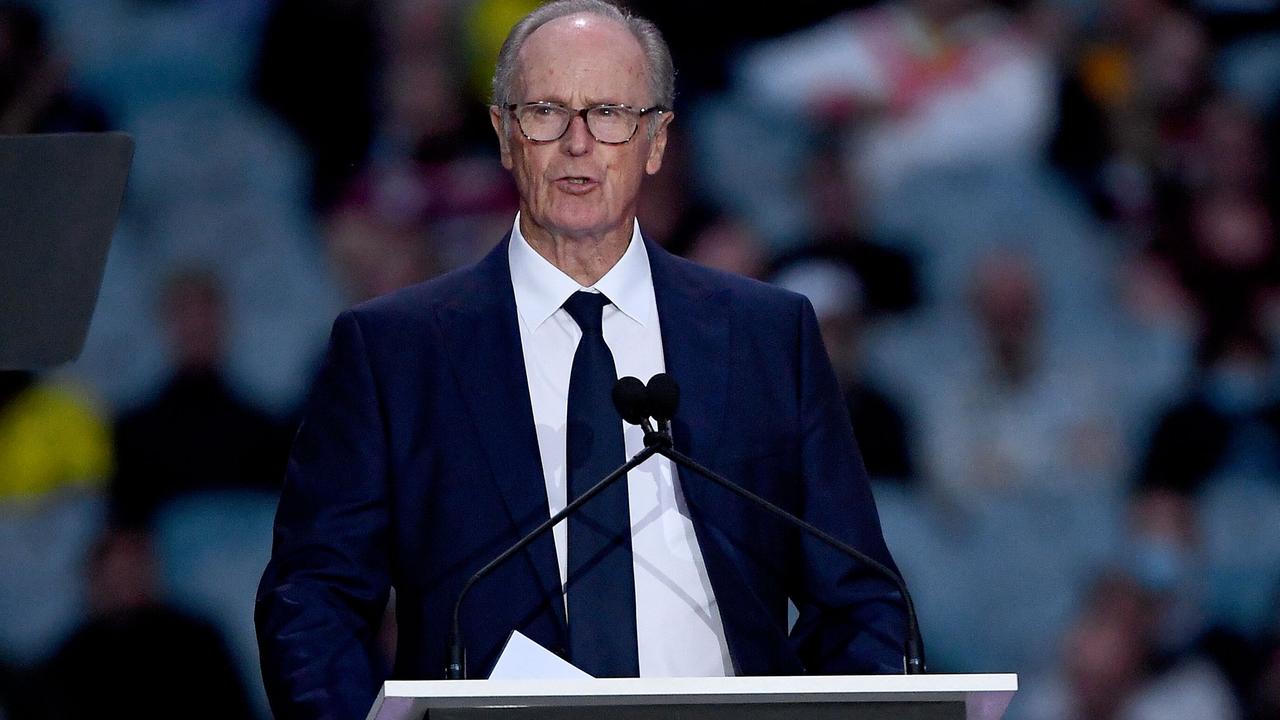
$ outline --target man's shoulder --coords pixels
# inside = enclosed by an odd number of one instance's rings
[[[754,313],[766,313],[791,315],[801,310],[807,301],[804,296],[781,287],[741,275],[704,266],[661,250],[664,256],[659,263],[678,282],[704,289],[704,294],[708,296],[724,296],[732,307]]]

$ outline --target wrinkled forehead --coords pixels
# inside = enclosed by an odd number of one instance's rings
[[[608,18],[584,13],[555,19],[534,30],[524,42],[519,53],[515,87],[519,101],[546,100],[578,105],[612,102],[647,106],[652,100],[647,78],[646,58],[639,41],[628,28]]]

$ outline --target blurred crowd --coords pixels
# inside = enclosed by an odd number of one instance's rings
[[[639,216],[643,232],[678,254],[805,293],[815,305],[875,490],[889,545],[917,597],[932,671],[1021,673],[1012,720],[1262,720],[1280,717],[1280,0],[796,0],[759,6],[636,0],[629,5],[665,30],[678,66],[676,117],[662,172],[646,184]],[[253,591],[269,550],[271,520],[293,430],[332,317],[342,308],[478,259],[509,227],[517,200],[487,123],[487,87],[498,45],[532,0],[0,0],[0,134],[122,129],[136,136],[138,151],[85,354],[75,365],[43,373],[0,372],[0,718],[75,718],[99,715],[267,718],[252,631]]]

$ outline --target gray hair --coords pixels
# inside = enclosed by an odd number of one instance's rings
[[[581,13],[593,14],[615,21],[627,28],[639,42],[645,54],[649,82],[654,104],[671,108],[674,101],[674,67],[670,51],[658,28],[648,20],[605,0],[554,0],[529,13],[512,28],[499,53],[492,85],[494,106],[504,107],[512,102],[519,53],[525,41],[535,30],[555,19]]]

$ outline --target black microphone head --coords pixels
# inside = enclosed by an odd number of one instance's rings
[[[651,415],[660,422],[666,422],[672,419],[678,407],[679,399],[679,388],[676,382],[666,373],[660,373],[653,376],[649,381],[647,386],[648,398],[648,410]]]
[[[649,417],[648,404],[648,392],[643,382],[634,376],[627,376],[618,379],[613,388],[612,395],[613,402],[618,412],[627,423],[637,425],[643,422]]]

